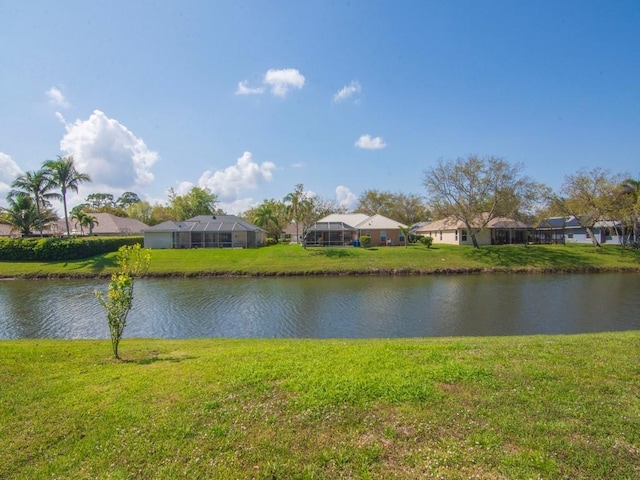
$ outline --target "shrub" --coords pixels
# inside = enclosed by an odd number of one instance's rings
[[[371,244],[371,237],[367,235],[364,235],[360,237],[360,240],[362,247],[367,248],[369,248]]]
[[[9,261],[56,261],[73,260],[91,257],[97,255],[116,251],[123,246],[130,246],[142,243],[142,237],[111,237],[59,238],[50,237],[44,238],[24,238],[12,239],[0,238],[0,260]]]
[[[420,243],[421,243],[428,248],[429,248],[432,246],[433,242],[433,237],[427,236],[422,236],[424,237],[420,237]]]
[[[279,243],[278,239],[271,237],[267,237],[265,244],[267,246],[277,245]]]

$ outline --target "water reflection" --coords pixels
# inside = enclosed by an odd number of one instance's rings
[[[192,337],[268,337],[349,338],[502,335],[574,333],[640,329],[640,283],[636,274],[594,274],[590,275],[495,275],[395,277],[241,278],[153,279],[137,281],[134,305],[125,334],[131,337],[187,338]],[[49,280],[45,281],[0,281],[0,338],[108,338],[104,312],[94,297],[94,289],[106,289],[106,281]]]

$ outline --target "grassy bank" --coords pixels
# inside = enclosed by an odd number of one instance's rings
[[[417,273],[503,271],[557,271],[640,270],[640,250],[627,249],[616,246],[604,246],[598,250],[588,245],[489,246],[478,249],[456,246],[439,246],[428,249],[422,246],[373,248],[310,248],[306,250],[296,245],[279,245],[257,249],[232,250],[226,249],[152,250],[150,275],[158,276],[167,275],[295,275],[336,274]],[[83,260],[63,262],[0,262],[0,277],[109,276],[115,269],[115,254],[106,254]]]
[[[122,349],[126,362],[112,361],[108,341],[0,341],[2,360],[0,399],[0,479],[63,478],[265,478],[396,478],[499,479],[538,478],[607,479],[640,477],[640,339],[637,332],[577,336],[387,340],[123,340]]]

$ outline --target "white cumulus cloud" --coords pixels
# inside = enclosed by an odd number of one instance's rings
[[[56,106],[65,108],[69,108],[70,106],[69,102],[66,99],[61,90],[55,87],[51,87],[46,93],[50,103]]]
[[[355,207],[358,201],[358,197],[347,187],[341,185],[336,188],[336,203],[338,207],[347,211],[352,211]]]
[[[144,141],[138,137],[125,126],[116,120],[108,117],[101,111],[95,110],[87,120],[77,120],[73,123],[65,123],[66,132],[60,143],[61,152],[74,157],[76,167],[79,171],[90,175],[93,184],[118,189],[127,189],[138,186],[148,185],[154,178],[151,168],[158,159],[158,154],[148,148]],[[57,117],[63,120],[61,116]]]
[[[211,171],[205,171],[197,182],[200,187],[205,187],[215,194],[221,202],[237,202],[242,196],[244,190],[251,190],[257,188],[261,183],[271,181],[272,177],[272,172],[276,167],[274,163],[270,162],[257,163],[253,160],[251,152],[245,152],[239,159],[238,157],[236,164],[228,167],[223,170]]]
[[[247,86],[248,81],[242,81],[238,83],[238,88],[236,92],[236,95],[252,95],[261,94],[264,92],[264,88],[262,87],[251,88]]]
[[[300,89],[304,86],[305,78],[297,69],[290,68],[288,69],[269,69],[263,77],[263,84],[267,86],[273,95],[285,97],[292,88]],[[245,80],[238,83],[238,87],[235,93],[237,95],[258,95],[265,93],[265,87],[248,87],[248,81]]]
[[[11,189],[10,185],[17,177],[23,173],[23,172],[14,160],[7,154],[0,152],[0,193],[8,193]]]
[[[382,149],[387,146],[381,137],[370,137],[372,136],[367,134],[362,136],[355,142],[355,146],[362,149],[368,149],[373,150]]]
[[[333,96],[333,101],[337,103],[338,102],[345,100],[357,94],[361,93],[361,85],[356,81],[352,81],[350,84],[345,86]]]
[[[296,69],[288,68],[290,69],[271,69],[267,71],[264,77],[264,83],[270,86],[272,93],[277,96],[284,97],[291,88],[301,89],[304,85],[305,81],[305,77]]]

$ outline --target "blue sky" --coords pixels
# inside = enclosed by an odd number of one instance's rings
[[[88,193],[133,191],[151,202],[165,202],[168,187],[184,193],[191,185],[210,187],[228,213],[237,213],[268,198],[281,199],[298,184],[326,199],[335,199],[350,207],[364,190],[374,189],[423,195],[422,172],[436,162],[474,154],[499,156],[525,165],[525,174],[558,190],[565,175],[597,167],[638,177],[640,165],[640,1],[566,1],[412,0],[394,1],[150,1],[0,0],[0,205],[14,176],[58,155],[74,155],[78,168],[94,178],[70,203],[79,203]]]

